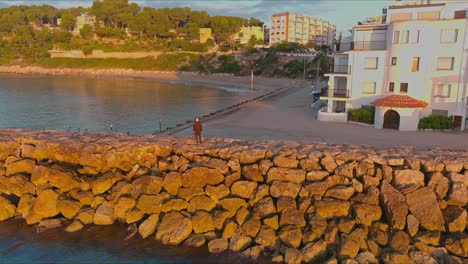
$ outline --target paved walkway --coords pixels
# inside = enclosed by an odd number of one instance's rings
[[[317,112],[308,107],[313,100],[310,94],[310,88],[290,89],[284,94],[267,101],[253,102],[233,113],[204,123],[204,137],[222,137],[252,140],[277,140],[282,141],[289,140],[309,142],[321,142],[341,144],[371,145],[377,147],[400,146],[410,145],[420,149],[427,149],[437,147],[455,149],[468,150],[468,132],[402,132],[394,130],[380,129],[356,124],[332,122],[321,122],[316,120]],[[191,128],[174,134],[178,136],[186,136],[191,135]]]

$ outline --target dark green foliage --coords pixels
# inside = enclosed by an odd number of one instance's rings
[[[97,28],[95,32],[98,37],[105,38],[121,38],[125,37],[125,30],[123,29],[116,28],[112,28],[104,26],[105,27],[101,27]]]
[[[442,116],[438,115],[430,115],[430,116],[422,118],[419,122],[418,127],[418,129],[452,129],[453,127],[453,122],[451,117]]]
[[[237,74],[240,72],[241,68],[238,62],[236,61],[232,55],[221,55],[223,56],[219,56],[218,59],[221,63],[221,65],[214,71],[217,73],[226,73]]]
[[[374,124],[375,108],[373,107],[364,107],[362,108],[356,109],[352,109],[348,111],[348,120],[351,121],[369,124],[371,125]]]
[[[94,35],[93,28],[89,25],[84,25],[82,29],[80,29],[80,36],[84,39],[92,39],[93,35]]]

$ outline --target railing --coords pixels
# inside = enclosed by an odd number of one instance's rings
[[[334,65],[330,67],[330,72],[333,73],[343,73],[350,74],[351,72],[351,65]]]
[[[360,50],[385,50],[386,48],[386,41],[357,41],[355,42],[349,42],[336,44],[336,51],[341,51]]]
[[[340,98],[350,98],[350,90],[340,89],[331,89],[325,88],[321,90],[321,97]]]
[[[386,48],[386,41],[357,41],[353,42],[353,50],[385,50]]]

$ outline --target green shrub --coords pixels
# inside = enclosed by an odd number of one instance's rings
[[[348,111],[348,120],[363,123],[370,124],[374,124],[375,109],[372,107],[365,107],[357,109],[352,109]]]
[[[91,55],[93,50],[93,46],[89,45],[86,45],[82,47],[82,51],[84,55]]]
[[[240,72],[241,68],[240,64],[236,61],[235,62],[234,56],[230,55],[222,55],[218,57],[218,59],[221,63],[221,65],[214,71],[217,73],[226,73],[237,74]]]
[[[438,115],[430,115],[430,116],[423,118],[419,121],[418,128],[419,129],[452,129],[453,127],[453,122],[451,117],[442,116]]]

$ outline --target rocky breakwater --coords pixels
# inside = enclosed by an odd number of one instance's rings
[[[45,131],[0,130],[0,221],[16,217],[43,229],[63,226],[67,232],[74,232],[92,225],[110,225],[118,221],[127,224],[144,239],[155,239],[170,245],[206,246],[214,254],[228,250],[256,259],[263,255],[277,262],[300,263],[461,263],[468,261],[467,215],[468,152],[444,150],[418,151],[411,148],[398,148],[383,150],[360,147],[289,142],[250,142],[214,138],[199,146],[190,139],[163,137],[92,134]]]

